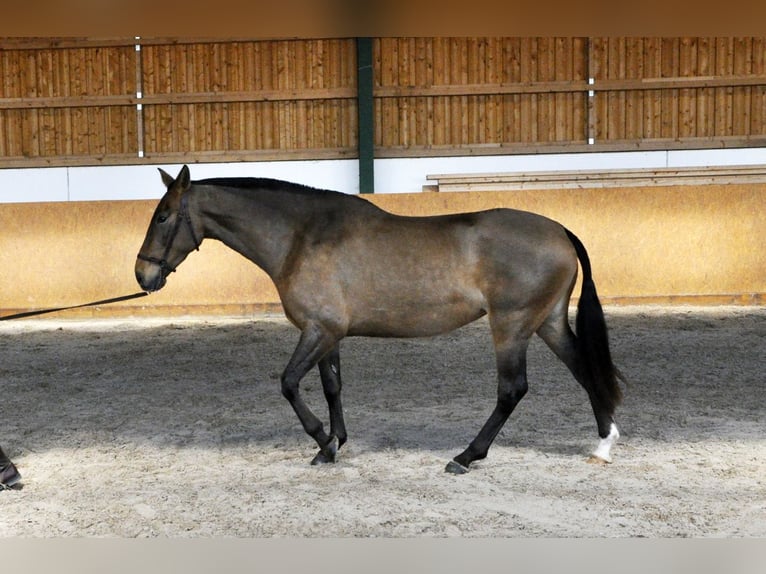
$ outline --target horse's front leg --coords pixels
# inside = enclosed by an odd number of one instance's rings
[[[322,423],[307,406],[300,393],[299,384],[303,377],[336,346],[337,342],[328,330],[314,323],[303,330],[298,344],[281,378],[281,388],[283,396],[287,399],[298,417],[306,433],[310,435],[317,443],[320,448],[320,452],[311,463],[326,462],[334,462],[338,446],[338,440],[325,432]]]
[[[16,467],[7,456],[0,447],[0,491],[15,485],[20,481],[21,476]]]

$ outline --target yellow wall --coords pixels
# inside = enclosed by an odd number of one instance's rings
[[[763,187],[757,184],[598,189],[371,195],[370,200],[395,213],[415,215],[467,211],[503,206],[538,212],[560,221],[579,236],[589,250],[599,291],[604,302],[621,303],[652,302],[766,304],[766,213]],[[140,291],[133,276],[134,261],[156,202],[150,201],[0,204],[0,313],[79,304]],[[204,241],[199,253],[192,253],[162,291],[140,299],[112,305],[66,312],[66,316],[104,316],[134,314],[245,313],[279,309],[277,295],[268,277],[248,261],[214,241]]]

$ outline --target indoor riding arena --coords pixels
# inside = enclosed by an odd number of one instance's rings
[[[0,446],[21,477],[0,492],[0,537],[166,537],[757,538],[766,531],[766,38],[453,38],[223,39],[219,40],[0,38]],[[318,448],[283,395],[281,379],[302,334],[286,317],[275,283],[260,267],[214,238],[205,238],[157,291],[145,295],[136,280],[136,259],[166,188],[157,167],[176,178],[187,164],[193,181],[207,178],[268,177],[358,196],[393,214],[422,217],[510,207],[547,216],[577,235],[587,250],[624,396],[613,417],[619,431],[609,462],[589,458],[601,439],[588,394],[539,336],[531,337],[526,358],[528,389],[487,453],[463,474],[445,473],[445,465],[469,445],[499,402],[495,339],[487,316],[447,333],[420,337],[347,337],[340,342],[343,408],[348,438],[333,463],[311,465]],[[300,380],[301,396],[329,430],[328,409],[318,368]],[[200,221],[178,215],[177,234],[182,242]],[[422,243],[407,246],[412,265],[428,264]],[[579,278],[568,308],[573,330],[582,286]]]

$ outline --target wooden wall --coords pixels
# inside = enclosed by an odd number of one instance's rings
[[[580,237],[588,249],[600,296],[605,303],[766,304],[766,216],[761,185],[716,184],[678,187],[643,187],[562,189],[370,195],[369,199],[387,210],[406,215],[426,215],[510,206],[540,213],[560,221]],[[156,201],[99,201],[25,204],[0,204],[0,245],[0,269],[4,270],[0,287],[0,315],[27,310],[73,305],[133,293],[139,290],[134,275],[135,258],[154,209]],[[267,276],[256,266],[218,242],[205,239],[199,251],[191,253],[162,291],[130,302],[66,312],[61,317],[101,317],[125,315],[233,314],[242,315],[280,309],[276,290]]]
[[[583,142],[587,117],[586,87],[588,70],[587,38],[384,38],[375,43],[376,144],[386,156],[416,150],[428,153],[453,152],[468,148],[479,153],[501,146],[514,146],[520,149],[529,146]]]
[[[766,43],[764,38],[599,38],[592,41],[590,75],[609,89],[602,94],[605,100],[597,109],[594,119],[596,140],[614,142],[637,140],[693,145],[708,140],[724,145],[728,142],[737,143],[765,134],[766,88],[763,83],[766,72]]]
[[[375,157],[735,147],[766,145],[766,38],[441,38],[378,38],[373,41]],[[298,40],[214,40],[142,39],[126,38],[100,40],[0,38],[0,167],[232,161],[287,158],[310,159],[356,157],[358,142],[356,44],[353,38]]]

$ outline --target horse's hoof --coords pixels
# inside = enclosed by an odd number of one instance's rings
[[[599,456],[592,454],[585,460],[589,464],[601,465],[603,466],[611,463],[611,460],[607,460]]]
[[[469,468],[453,460],[447,464],[445,468],[445,472],[451,474],[460,475],[465,474],[469,472]]]
[[[0,490],[10,489],[15,487],[18,488],[20,487],[19,483],[21,479],[21,476],[14,464],[9,462],[0,472]]]
[[[338,440],[336,437],[332,437],[331,441],[326,445],[319,452],[311,461],[311,465],[315,465],[331,463],[336,463],[336,456],[338,448]]]

